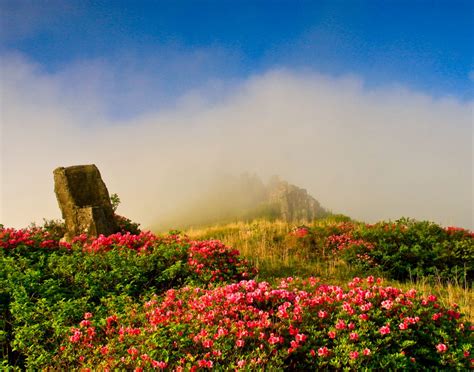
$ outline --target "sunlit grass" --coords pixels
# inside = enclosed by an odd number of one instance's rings
[[[306,277],[313,276],[321,278],[321,281],[333,284],[342,285],[351,280],[354,276],[362,274],[340,260],[324,260],[304,250],[297,250],[289,245],[286,237],[297,224],[291,224],[281,221],[270,222],[263,220],[257,220],[249,223],[239,222],[196,229],[189,229],[184,233],[193,239],[218,239],[227,245],[239,250],[242,255],[253,263],[259,270],[258,279],[276,283],[281,277],[295,276]],[[405,289],[414,288],[424,294],[434,294],[439,298],[442,304],[448,306],[454,303],[458,304],[461,310],[470,321],[474,321],[474,289],[471,283],[454,281],[446,283],[439,280],[429,280],[425,278],[417,278],[405,283],[387,279],[382,276],[384,284]],[[327,219],[306,225],[324,225],[333,222]]]

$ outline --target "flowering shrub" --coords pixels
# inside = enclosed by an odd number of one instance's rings
[[[142,297],[192,283],[205,287],[212,282],[251,278],[255,272],[249,264],[240,258],[237,252],[217,242],[191,242],[187,238],[176,235],[160,237],[148,232],[143,232],[137,235],[117,233],[107,237],[90,238],[84,235],[74,238],[71,243],[63,243],[52,237],[50,233],[40,228],[17,230],[0,227],[0,316],[0,354],[9,364],[31,369],[39,369],[47,365],[55,352],[62,333],[78,321],[85,311],[92,310],[98,315],[105,315],[105,302],[120,312],[128,302],[136,301]]]
[[[107,236],[101,235],[99,237],[91,239],[87,239],[87,236],[83,235],[75,238],[73,242],[82,242],[83,251],[94,252],[96,253],[109,251],[115,248],[118,249],[127,249],[134,250],[140,253],[152,251],[156,243],[163,241],[150,232],[141,232],[135,236],[129,233],[121,234],[123,233],[118,233]]]
[[[318,241],[318,237],[310,227],[304,225],[293,228],[285,238],[284,242],[287,249],[300,259],[308,259],[317,256],[321,254],[319,247],[320,247],[320,243]]]
[[[155,297],[138,307],[133,307],[125,317],[111,312],[105,318],[87,314],[80,323],[69,330],[55,360],[55,366],[63,368],[68,367],[147,370],[152,368],[178,371],[217,368],[232,369],[268,369],[313,370],[317,368],[393,368],[402,369],[439,368],[468,369],[472,364],[471,325],[463,322],[455,304],[450,308],[442,308],[434,296],[421,296],[413,289],[406,291],[391,287],[384,287],[371,276],[364,280],[357,278],[350,282],[346,290],[338,286],[322,285],[314,277],[307,280],[287,278],[275,289],[265,282],[245,281],[209,290],[188,287],[168,291],[161,297]]]
[[[204,282],[211,283],[236,281],[254,276],[258,272],[247,261],[239,258],[239,251],[230,249],[218,240],[211,240],[209,241],[193,241],[189,247],[188,264],[192,272],[191,279],[193,282],[197,279],[200,283]]]
[[[0,224],[0,248],[3,248],[6,252],[16,248],[22,248],[26,247],[31,249],[44,248],[59,248],[59,241],[50,232],[39,227],[33,227],[29,229],[24,229],[18,230],[11,228],[5,228]]]
[[[472,282],[474,275],[474,235],[466,230],[458,229],[454,232],[452,228],[444,229],[436,224],[425,221],[418,221],[407,219],[402,219],[392,223],[381,222],[372,226],[365,226],[353,232],[355,236],[373,243],[376,248],[369,253],[373,259],[380,264],[386,274],[393,278],[404,280],[411,278],[433,276],[440,277],[444,279],[458,279]]]
[[[449,227],[445,229],[433,223],[427,222],[420,222],[408,219],[401,219],[393,223],[381,222],[373,225],[359,224],[345,224],[345,228],[327,237],[325,241],[325,247],[347,262],[364,272],[374,269],[394,279],[405,280],[412,278],[434,276],[446,279],[460,279],[472,282],[474,274],[474,234],[464,229]]]

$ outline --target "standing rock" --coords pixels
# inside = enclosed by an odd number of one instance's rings
[[[98,168],[94,165],[77,165],[79,166],[61,167],[54,170],[55,193],[64,219],[67,231],[65,239],[70,240],[75,236],[85,233],[90,236],[109,235],[119,231],[119,229],[115,221],[109,194],[105,184],[102,179]]]

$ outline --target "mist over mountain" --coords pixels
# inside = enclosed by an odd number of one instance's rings
[[[249,220],[257,218],[263,218],[271,220],[280,219],[288,222],[305,221],[310,221],[316,218],[325,216],[330,213],[321,206],[319,202],[304,189],[291,184],[277,176],[272,176],[267,182],[263,182],[261,178],[255,174],[244,173],[239,176],[235,176],[227,174],[217,178],[200,197],[184,205],[172,212],[158,219],[153,227],[159,230],[164,230],[172,228],[181,228],[242,220]]]

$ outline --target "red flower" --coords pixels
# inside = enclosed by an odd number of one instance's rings
[[[297,334],[295,338],[296,341],[300,342],[304,342],[307,338],[307,336],[303,334]]]
[[[350,358],[353,359],[357,359],[357,358],[359,355],[360,354],[356,351],[353,351],[349,353]]]
[[[355,332],[351,333],[350,334],[350,339],[356,341],[359,339],[359,335]]]
[[[346,325],[344,321],[342,320],[338,320],[338,321],[335,327],[337,328],[335,329],[342,330],[346,328]]]
[[[444,344],[443,343],[439,343],[436,347],[436,348],[439,353],[443,353],[447,351],[448,347]]]
[[[382,326],[379,330],[379,331],[381,335],[385,335],[390,333],[390,326],[388,325],[384,326]]]
[[[321,357],[325,357],[329,355],[329,349],[325,346],[318,349],[318,355]]]

